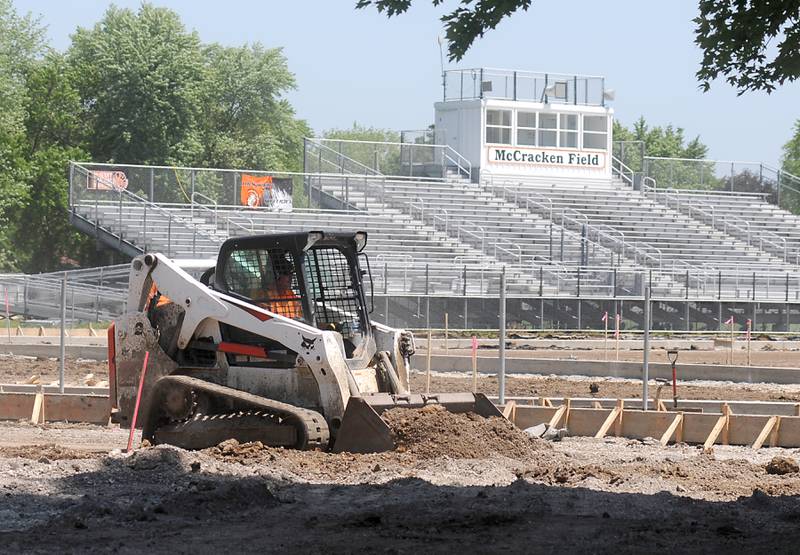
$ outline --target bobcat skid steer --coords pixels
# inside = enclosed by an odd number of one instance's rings
[[[364,279],[372,279],[365,253],[367,233],[313,232],[231,238],[222,245],[216,265],[197,281],[162,254],[145,254],[132,260],[127,312],[109,328],[109,362],[113,421],[130,428],[145,352],[150,352],[137,425],[141,423],[143,439],[193,449],[209,447],[229,438],[300,449],[328,449],[338,452],[377,452],[394,448],[390,430],[379,414],[394,407],[418,408],[434,403],[454,412],[472,412],[484,416],[503,416],[483,394],[455,393],[432,395],[410,394],[408,377],[415,344],[411,333],[369,321],[370,306],[364,290]],[[362,270],[359,261],[364,259],[367,270]]]

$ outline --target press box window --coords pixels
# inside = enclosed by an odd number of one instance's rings
[[[608,118],[605,116],[583,116],[583,148],[604,150],[607,148]]]
[[[486,110],[486,142],[497,144],[511,144],[511,110]]]
[[[517,145],[536,146],[536,138],[537,116],[537,112],[517,112]]]
[[[578,148],[578,118],[577,114],[559,114],[559,126],[560,130],[559,135],[559,146],[563,148]]]
[[[557,141],[558,115],[550,113],[539,113],[539,120],[538,145],[542,147],[558,147]]]

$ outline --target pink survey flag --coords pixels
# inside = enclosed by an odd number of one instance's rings
[[[729,319],[725,321],[725,325],[726,324],[732,325],[734,322],[734,317],[732,314]]]
[[[616,313],[615,318],[615,330],[614,335],[617,340],[620,336],[620,315]]]
[[[608,320],[608,312],[606,311],[603,316],[601,320],[603,322],[607,322]]]

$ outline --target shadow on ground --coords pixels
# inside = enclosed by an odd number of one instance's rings
[[[416,478],[400,479],[377,485],[344,485],[308,484],[266,476],[227,476],[192,470],[178,450],[155,450],[126,459],[105,458],[101,470],[77,473],[58,481],[58,495],[0,494],[0,550],[11,552],[80,552],[85,551],[142,552],[367,552],[411,553],[418,552],[572,552],[616,553],[672,551],[683,552],[746,552],[797,551],[800,539],[800,500],[796,497],[770,497],[760,492],[731,502],[708,502],[662,493],[654,495],[608,493],[585,489],[532,484],[522,479],[502,487],[464,487],[438,486]]]

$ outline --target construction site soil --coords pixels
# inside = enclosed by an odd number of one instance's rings
[[[711,455],[686,443],[664,447],[653,439],[567,437],[557,442],[533,439],[503,420],[453,414],[432,408],[414,411],[394,410],[385,414],[397,444],[395,451],[366,455],[292,451],[230,441],[195,453],[167,446],[140,448],[129,454],[122,453],[128,430],[93,425],[0,423],[0,551],[42,553],[95,551],[138,552],[307,552],[318,553],[387,552],[563,552],[628,553],[659,550],[705,553],[745,550],[756,553],[796,551],[800,536],[800,449],[716,447]],[[597,383],[599,397],[637,396],[642,386],[634,380],[509,376],[507,395],[590,396],[589,384]],[[800,386],[688,382],[680,384],[679,395],[688,399],[800,399]],[[47,384],[57,362],[0,359],[0,382],[25,381],[36,371]],[[433,373],[431,391],[463,391],[471,388],[471,376]],[[70,383],[80,384],[87,373],[107,380],[103,363],[79,362],[68,375]],[[479,390],[496,395],[497,378],[482,375],[478,381]],[[412,390],[425,390],[426,375],[413,373]]]
[[[564,377],[533,375],[509,375],[506,380],[506,395],[511,396],[591,397],[590,384],[597,384],[598,390],[593,396],[609,398],[635,398],[641,396],[641,381],[615,378],[588,378],[577,376]],[[678,381],[678,397],[686,399],[756,400],[800,401],[800,385],[757,384]],[[14,356],[0,355],[0,384],[29,383],[57,383],[59,373],[57,360]],[[65,370],[66,385],[106,385],[108,378],[107,362],[88,360],[68,360]],[[465,374],[432,372],[431,391],[437,392],[462,391],[471,389],[471,377]],[[478,391],[491,395],[498,395],[497,378],[493,375],[480,375],[478,379]],[[427,381],[423,373],[416,372],[411,375],[411,391],[425,391]],[[797,354],[777,351],[769,353],[776,356],[780,355],[798,358]],[[710,356],[718,354],[712,351],[698,351],[690,353]],[[669,397],[672,393],[665,388],[661,397]],[[585,355],[596,355],[597,351],[580,351]],[[424,357],[417,357],[418,365],[424,363]],[[630,356],[638,356],[641,360],[641,353],[630,352]],[[563,354],[564,351],[544,351]]]
[[[0,543],[3,551],[40,553],[92,551],[133,552],[274,552],[353,553],[565,551],[624,553],[661,550],[684,552],[794,551],[800,538],[800,479],[793,450],[720,447],[710,456],[684,444],[663,448],[648,440],[568,438],[554,444],[532,439],[498,422],[425,410],[389,418],[403,448],[391,452],[365,455],[291,451],[229,441],[197,453],[166,446],[103,454],[52,447],[0,449]],[[103,427],[77,427],[79,433],[102,433]],[[121,430],[104,429],[123,445]]]

